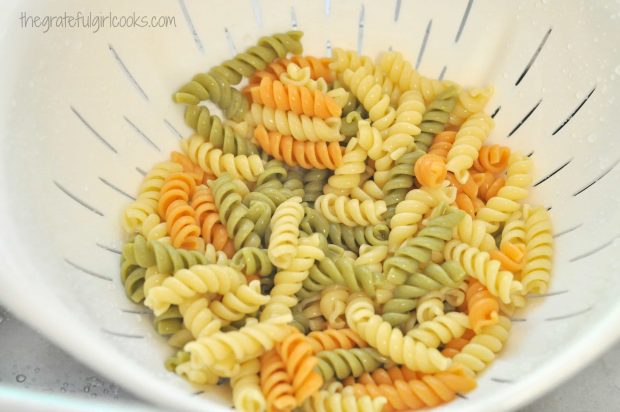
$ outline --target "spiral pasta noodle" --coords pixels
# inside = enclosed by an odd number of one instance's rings
[[[523,293],[545,293],[548,287],[552,265],[553,239],[550,218],[548,212],[542,207],[524,207],[526,251],[521,279],[523,286]]]
[[[466,182],[469,177],[468,169],[472,166],[477,157],[483,142],[487,138],[494,123],[490,116],[483,112],[473,114],[469,117],[458,131],[453,145],[448,154],[447,161],[447,170],[454,173],[457,180],[461,183]]]
[[[491,295],[485,287],[478,281],[470,281],[469,287],[466,294],[468,315],[470,320],[471,328],[477,334],[481,333],[482,329],[486,326],[496,324],[499,319],[499,303],[495,297]]]
[[[319,352],[316,356],[318,360],[317,369],[326,382],[336,378],[341,380],[350,376],[356,377],[366,372],[371,372],[379,367],[387,360],[375,350],[371,348],[353,348],[351,349],[337,349]]]
[[[268,250],[268,255],[272,263],[277,267],[283,269],[287,269],[296,255],[298,245],[299,231],[299,224],[303,218],[304,212],[301,202],[301,198],[296,197],[290,199],[278,206],[274,214],[270,223],[272,232]]]
[[[404,59],[401,53],[397,52],[387,52],[380,57],[379,68],[399,87],[402,92],[409,90],[418,90],[424,98],[425,102],[429,102],[435,99],[436,96],[452,85],[451,82],[432,79],[421,76],[409,62]]]
[[[342,196],[350,196],[351,190],[359,186],[361,179],[361,175],[365,169],[365,161],[368,153],[358,143],[358,138],[352,138],[346,146],[342,159],[342,164],[334,170],[334,174],[328,179],[328,186],[324,189],[325,193],[333,193]]]
[[[196,133],[204,138],[206,142],[210,142],[215,147],[222,150],[223,153],[230,153],[234,155],[249,155],[258,153],[256,146],[243,136],[235,132],[231,126],[222,123],[220,118],[211,114],[208,108],[195,105],[190,105],[186,107],[185,116],[185,123],[190,127],[196,131]]]
[[[346,288],[340,285],[335,284],[327,287],[321,291],[321,298],[319,304],[320,311],[322,315],[326,320],[329,328],[338,329],[344,328],[346,325],[344,315],[346,304],[350,294]]]
[[[381,131],[386,130],[394,121],[396,117],[396,110],[390,106],[390,97],[384,93],[381,86],[376,80],[372,73],[368,68],[361,67],[356,70],[346,69],[343,74],[343,81],[347,87],[351,90],[369,113],[369,118],[375,127]]]
[[[293,63],[297,65],[301,68],[306,68],[310,69],[310,78],[315,80],[322,78],[329,84],[333,81],[330,68],[329,70],[330,59],[326,58],[317,58],[313,56],[304,56],[294,55],[287,58],[277,58],[270,63],[262,70],[257,72],[250,77],[248,85],[243,91],[249,91],[249,88],[259,84],[263,77],[268,77],[274,80],[278,79],[281,75],[285,73],[289,64]]]
[[[500,189],[497,194],[486,203],[486,206],[479,210],[476,216],[488,224],[488,230],[490,231],[501,223],[506,222],[514,212],[518,211],[520,207],[520,202],[529,194],[527,189],[532,182],[532,160],[518,153],[513,153],[510,159],[505,186]]]
[[[358,297],[349,302],[346,311],[347,321],[353,330],[359,333],[361,337],[367,341],[370,346],[376,348],[378,352],[399,364],[405,365],[412,370],[427,373],[437,372],[447,369],[451,363],[449,359],[444,357],[437,349],[428,347],[423,343],[409,336],[404,336],[400,330],[392,327],[389,323],[382,320],[381,316],[375,314],[371,300],[365,297]]]
[[[421,185],[433,188],[441,186],[446,178],[447,172],[445,160],[436,155],[429,154],[425,154],[416,161],[414,170],[416,178]]]
[[[181,269],[190,267],[194,265],[207,263],[207,259],[204,253],[193,250],[188,250],[176,248],[170,244],[157,240],[152,240],[148,241],[141,235],[137,235],[132,242],[128,242],[123,246],[122,255],[127,263],[145,268],[155,267],[158,272],[165,274],[171,274]]]
[[[291,377],[293,392],[297,405],[301,405],[311,394],[319,390],[323,383],[321,375],[314,370],[319,361],[314,355],[311,347],[302,334],[298,332],[293,332],[280,343],[276,345],[276,349],[284,361],[288,375]]]
[[[340,132],[342,121],[339,117],[332,117],[325,119],[318,117],[311,117],[304,114],[299,115],[291,111],[286,111],[265,106],[253,102],[251,109],[251,120],[252,124],[264,126],[267,130],[280,133],[284,135],[291,136],[296,140],[302,142],[337,142],[344,139]]]
[[[397,380],[390,384],[356,384],[352,386],[357,396],[370,396],[374,398],[385,397],[388,402],[384,410],[390,411],[411,410],[437,406],[452,400],[459,394],[464,394],[476,388],[476,382],[461,368],[454,367],[447,371],[422,376],[418,379],[406,380]]]
[[[427,151],[434,140],[435,136],[443,132],[449,120],[450,114],[454,108],[458,91],[455,87],[449,87],[436,96],[430,103],[424,112],[420,126],[421,131],[415,139],[416,146],[423,151]]]
[[[216,250],[223,251],[230,259],[235,251],[233,242],[229,237],[225,227],[221,222],[215,203],[215,200],[211,191],[207,186],[201,185],[196,190],[193,195],[191,205],[195,212],[196,221],[201,229],[201,236],[208,244],[213,244]]]
[[[315,331],[308,334],[306,338],[312,349],[315,354],[324,351],[328,351],[336,349],[351,349],[355,347],[367,347],[366,343],[359,335],[349,328],[344,328],[342,329],[328,329],[321,331]]]
[[[478,249],[467,245],[457,240],[452,240],[446,244],[444,252],[445,258],[454,260],[461,263],[467,274],[479,280],[493,295],[498,297],[503,302],[507,304],[511,302],[513,294],[521,292],[522,286],[520,282],[516,280],[511,272],[504,270],[500,270],[501,263],[496,260],[491,259],[489,254]]]
[[[291,378],[286,371],[286,366],[280,355],[273,349],[261,356],[260,383],[262,391],[265,396],[267,409],[268,411],[291,410],[296,406],[296,401],[293,395],[293,390],[291,382]]]
[[[327,119],[333,117],[340,117],[342,110],[331,97],[317,90],[311,90],[307,87],[291,85],[286,85],[279,81],[266,77],[261,80],[260,85],[250,88],[250,94],[253,102],[259,104],[275,109],[286,111],[290,111],[298,115],[315,116],[323,119]]]
[[[267,406],[266,400],[261,391],[259,373],[261,370],[261,365],[259,359],[252,359],[241,364],[238,373],[231,377],[230,381],[232,389],[232,396],[234,405],[236,409],[249,412],[257,412],[264,411]]]
[[[348,226],[364,225],[384,223],[382,216],[387,209],[384,201],[376,201],[368,200],[361,202],[358,200],[332,194],[324,194],[315,200],[315,208],[321,212],[325,218],[331,222],[338,223],[342,223]]]
[[[304,411],[309,412],[311,411],[318,412],[381,412],[384,408],[387,402],[385,398],[380,396],[373,398],[369,396],[359,396],[350,391],[346,388],[341,392],[331,392],[322,390],[314,394],[304,404]]]
[[[343,161],[342,149],[337,142],[325,143],[327,142],[301,142],[296,140],[290,136],[284,136],[277,132],[269,132],[260,124],[255,131],[255,138],[260,143],[261,148],[278,160],[282,160],[287,164],[291,166],[300,166],[307,169],[317,168],[322,169],[335,169],[341,165]]]
[[[450,125],[460,125],[472,114],[484,110],[485,106],[492,96],[494,92],[494,87],[487,87],[485,88],[474,88],[462,91],[459,94],[454,110],[450,114]]]
[[[508,165],[511,153],[510,149],[508,147],[499,145],[483,145],[480,149],[478,156],[473,165],[474,169],[479,172],[488,172],[496,174],[504,171]]]
[[[362,266],[356,265],[353,259],[342,256],[337,258],[324,257],[318,263],[311,267],[308,276],[303,283],[302,296],[309,296],[321,290],[327,286],[334,284],[342,285],[355,292],[362,291],[366,294],[373,297],[376,295],[376,289],[381,280],[373,272]]]

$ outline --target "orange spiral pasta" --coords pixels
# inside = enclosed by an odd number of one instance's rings
[[[455,338],[453,339],[445,345],[441,354],[452,359],[456,354],[460,353],[464,346],[468,344],[475,335],[472,329],[467,329],[463,335],[459,338]]]
[[[448,152],[454,143],[456,135],[456,131],[445,131],[438,134],[434,137],[432,145],[429,148],[427,153],[436,155],[442,157],[444,160],[447,159]]]
[[[511,152],[511,150],[507,147],[499,145],[483,145],[480,149],[478,157],[474,162],[473,167],[476,171],[481,172],[501,173],[507,168]]]
[[[206,183],[207,180],[216,178],[211,174],[207,173],[203,170],[198,165],[194,163],[185,155],[176,151],[171,153],[171,159],[172,161],[181,165],[183,169],[183,171],[193,177],[197,185],[204,183]]]
[[[163,219],[165,218],[167,211],[171,204],[177,200],[188,202],[193,194],[196,186],[195,179],[189,174],[182,172],[172,173],[166,180],[160,191],[160,198],[158,202],[158,214]]]
[[[472,178],[471,175],[465,183],[460,183],[452,173],[448,173],[447,178],[457,189],[456,204],[458,208],[464,211],[474,218],[476,213],[476,212],[484,206],[484,204],[478,197],[478,187]]]
[[[165,218],[167,229],[172,241],[172,245],[177,248],[194,249],[199,249],[201,245],[200,236],[200,228],[196,221],[194,209],[189,205],[187,201],[181,200],[176,200],[167,208]]]
[[[467,393],[476,387],[476,381],[471,377],[461,367],[454,367],[447,371],[423,376],[421,378],[408,381],[398,380],[391,384],[359,384],[352,385],[356,397],[367,395],[373,398],[384,396],[389,403],[384,407],[383,412],[420,409],[427,407],[433,407],[453,400],[457,394]]]
[[[446,163],[445,159],[435,154],[425,154],[416,161],[414,168],[415,177],[422,186],[433,188],[439,187],[445,180],[447,174]]]
[[[505,186],[505,177],[495,177],[492,173],[488,172],[483,172],[481,173],[470,173],[470,178],[475,183],[478,188],[478,198],[485,202],[494,197],[498,194],[499,190]]]
[[[292,136],[285,136],[277,132],[269,131],[262,125],[258,125],[255,130],[254,136],[263,150],[278,160],[282,160],[290,166],[300,166],[306,169],[329,169],[334,170],[343,164],[343,148],[336,142],[303,142],[295,140]]]
[[[275,349],[272,349],[261,356],[260,382],[260,386],[266,400],[268,411],[289,411],[293,409],[297,403],[293,394],[293,390],[290,377],[286,371],[285,365],[282,359]]]
[[[357,383],[367,385],[371,384],[378,385],[382,384],[393,385],[395,381],[411,381],[419,378],[419,374],[404,366],[394,366],[386,369],[383,368],[377,369],[371,373],[365,372],[357,379]],[[355,385],[355,378],[351,376],[344,380],[344,385]]]
[[[466,293],[466,300],[468,315],[471,327],[476,334],[480,333],[484,326],[496,324],[498,322],[499,304],[497,298],[490,294],[486,287],[477,280],[470,280],[468,289]]]
[[[312,394],[320,389],[323,383],[323,380],[320,374],[313,370],[319,361],[313,354],[312,348],[306,340],[305,336],[297,331],[295,331],[286,337],[281,343],[276,345],[276,349],[285,364],[287,373],[291,377],[294,396],[299,405]]]
[[[235,251],[233,242],[230,238],[225,227],[222,223],[217,209],[215,204],[215,200],[211,191],[207,186],[201,185],[196,190],[192,198],[191,205],[195,212],[195,218],[197,223],[201,229],[201,235],[205,242],[214,246],[216,250],[223,251],[231,259]]]
[[[339,329],[327,329],[323,331],[314,331],[307,335],[306,338],[312,349],[315,354],[321,351],[339,349],[351,349],[355,347],[366,347],[367,343],[355,332],[349,328]]]
[[[273,80],[267,77],[262,79],[259,85],[251,88],[250,93],[253,102],[264,105],[271,108],[287,111],[291,111],[299,115],[314,116],[325,119],[332,117],[340,117],[342,112],[341,107],[329,96],[317,90],[313,91],[304,86],[286,85],[278,80]]]
[[[508,270],[516,273],[521,271],[523,267],[523,260],[525,253],[525,246],[522,244],[517,244],[509,242],[501,243],[499,250],[494,250],[489,252],[491,258],[499,261],[502,269]]]

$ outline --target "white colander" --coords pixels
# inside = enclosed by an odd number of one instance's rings
[[[198,71],[203,71],[254,43],[259,36],[296,27],[304,31],[303,45],[310,54],[329,54],[331,46],[355,49],[373,56],[389,48],[403,52],[426,76],[450,78],[466,86],[494,85],[497,92],[487,107],[497,123],[490,139],[534,156],[536,169],[531,201],[551,208],[557,249],[553,279],[548,296],[529,299],[528,309],[516,315],[508,346],[480,379],[478,389],[440,410],[493,411],[516,408],[557,385],[611,345],[620,334],[620,282],[617,277],[620,227],[620,146],[617,133],[620,66],[620,4],[603,1],[349,1],[227,0],[207,1],[1,1],[0,8],[0,302],[86,364],[148,401],[174,409],[228,411],[232,403],[224,388],[216,388],[198,396],[192,387],[163,368],[163,360],[172,351],[154,331],[147,311],[127,300],[119,278],[120,214],[136,191],[145,171],[178,147],[179,139],[190,132],[182,121],[182,108],[171,101],[171,93]],[[176,28],[116,29],[51,28],[48,32],[19,25],[21,12],[42,16],[76,12],[175,16]]]

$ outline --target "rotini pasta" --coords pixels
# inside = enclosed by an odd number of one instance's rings
[[[533,160],[502,145],[485,143],[495,122],[484,110],[494,88],[464,88],[450,81],[426,78],[398,52],[383,53],[375,64],[370,57],[336,47],[332,57],[303,56],[299,30],[261,37],[255,45],[187,81],[172,97],[184,106],[184,119],[192,134],[180,140],[181,152],[172,151],[169,161],[157,164],[145,176],[135,199],[121,215],[126,235],[120,257],[120,279],[128,299],[151,309],[154,330],[176,350],[165,362],[166,369],[201,387],[230,383],[235,408],[251,412],[309,410],[337,412],[411,410],[440,405],[475,388],[475,379],[506,344],[513,312],[525,305],[527,295],[547,292],[553,263],[553,238],[549,213],[543,208],[525,203],[532,181]],[[220,117],[203,103],[208,99],[223,111]]]

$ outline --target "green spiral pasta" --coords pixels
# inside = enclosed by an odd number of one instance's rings
[[[167,370],[174,372],[179,365],[188,362],[190,359],[190,355],[188,352],[181,350],[170,356],[165,360],[164,365]]]
[[[395,213],[396,206],[404,200],[407,194],[414,184],[414,168],[416,161],[425,153],[419,149],[414,151],[406,153],[398,159],[388,173],[388,179],[382,189],[384,196],[383,200],[386,202],[387,210],[384,216],[388,222]]]
[[[185,121],[188,126],[195,130],[197,134],[201,136],[207,141],[213,144],[214,147],[221,149],[223,153],[231,153],[235,155],[245,155],[258,154],[258,149],[251,141],[238,134],[228,125],[224,125],[219,117],[211,114],[207,107],[194,105],[190,105],[186,107],[185,116]]]
[[[238,250],[234,255],[231,261],[232,265],[241,271],[248,275],[258,275],[263,277],[272,275],[275,271],[274,267],[267,255],[267,250],[254,247],[245,247]]]
[[[304,171],[300,168],[291,168],[288,173],[284,180],[283,187],[291,192],[292,196],[298,196],[303,198],[305,193],[304,184],[303,177],[304,179]]]
[[[430,261],[422,271],[410,275],[405,284],[397,286],[393,292],[393,298],[386,302],[383,308],[383,319],[388,322],[393,326],[397,326],[406,322],[411,316],[411,312],[418,307],[419,299],[423,297],[432,291],[438,290],[446,286],[456,288],[464,279],[466,274],[460,263],[453,261],[446,261],[441,266]]]
[[[242,198],[231,176],[225,173],[215,180],[209,181],[209,185],[213,192],[216,204],[219,211],[221,220],[226,226],[228,234],[233,237],[235,249],[239,249],[244,246],[259,247],[262,245],[261,238],[255,231],[255,223],[247,216],[250,209],[242,203]]]
[[[121,268],[120,272],[121,276],[121,281],[124,286],[127,297],[136,303],[140,303],[145,298],[143,288],[145,277],[146,269],[127,261],[125,258],[121,258]]]
[[[283,183],[288,175],[288,171],[284,164],[280,161],[274,159],[267,162],[265,166],[264,170],[257,178],[256,184],[257,188],[263,186],[267,186],[267,184],[275,182],[279,183]]]
[[[412,238],[405,243],[404,247],[397,250],[393,256],[387,259],[384,263],[384,272],[388,281],[394,284],[399,285],[404,283],[410,273],[415,273],[421,264],[429,262],[433,251],[439,252],[443,251],[446,242],[451,240],[453,235],[453,228],[459,223],[465,213],[457,209],[447,208],[444,203],[436,208],[437,213],[444,213],[430,219],[426,227],[419,232],[416,237]]]
[[[450,118],[450,114],[455,107],[457,98],[459,91],[457,87],[451,86],[438,95],[428,106],[426,111],[423,116],[422,122],[420,125],[421,133],[415,137],[416,148],[426,152],[430,146],[435,135],[439,133],[443,132]]]
[[[324,382],[328,382],[336,378],[341,380],[350,376],[354,377],[358,377],[366,372],[371,372],[379,368],[379,367],[388,360],[372,348],[354,348],[352,349],[338,349],[327,351],[322,351],[317,354],[318,363],[316,369],[323,378]]]
[[[183,328],[183,318],[180,312],[178,307],[175,305],[170,307],[167,311],[158,316],[154,317],[154,326],[157,332],[161,335],[170,335],[175,333]]]
[[[308,202],[309,204],[313,204],[320,195],[323,194],[323,187],[326,183],[330,175],[330,171],[327,169],[312,169],[305,172],[303,179],[304,187],[304,194],[302,198],[304,202]]]
[[[289,53],[300,54],[304,51],[300,40],[304,33],[300,31],[289,31],[284,33],[278,33],[260,38],[257,44],[236,55],[235,57],[211,69],[212,72],[219,74],[227,80],[230,84],[235,85],[240,83],[243,77],[250,77],[258,70],[264,70],[268,64],[275,59],[284,57]]]
[[[174,94],[173,98],[177,103],[194,104],[210,99],[222,109],[228,118],[237,121],[243,120],[249,106],[246,98],[233,86],[241,81],[242,76],[251,75],[258,69],[265,68],[266,64],[277,57],[284,57],[289,52],[302,52],[300,40],[303,33],[296,31],[289,32],[261,38],[256,46],[252,47],[220,65],[213,68],[207,73],[200,73],[194,76],[191,81],[184,85]]]
[[[311,267],[309,275],[303,282],[303,288],[298,294],[299,297],[304,297],[311,296],[332,284],[337,284],[345,286],[355,292],[362,291],[373,298],[376,294],[376,287],[382,284],[383,280],[379,274],[371,272],[367,267],[354,265],[354,260],[347,257],[331,258],[326,257]]]
[[[374,246],[387,244],[387,240],[389,233],[387,225],[381,223],[373,225],[363,226],[349,226],[339,223],[330,223],[319,212],[312,208],[304,206],[305,215],[299,228],[307,234],[315,233],[319,233],[327,238],[331,244],[347,249],[357,254],[361,245],[366,244]]]
[[[189,267],[198,264],[207,264],[207,258],[205,254],[198,251],[175,248],[171,244],[155,240],[148,241],[141,235],[136,235],[133,241],[127,243],[123,246],[122,255],[128,263],[137,265],[143,268],[156,267],[158,272],[162,274],[170,274],[175,272],[180,269]]]

